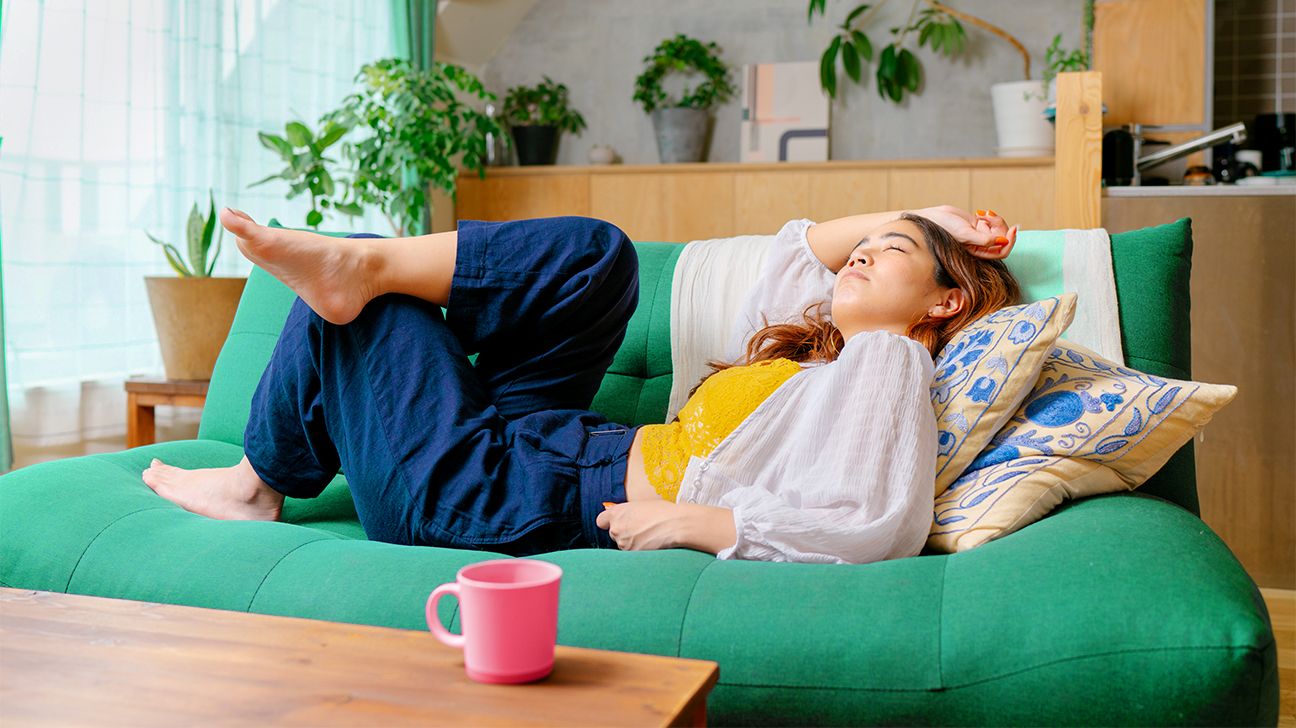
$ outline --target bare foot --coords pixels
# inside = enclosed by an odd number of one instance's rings
[[[276,277],[299,295],[308,306],[327,321],[338,325],[348,323],[357,317],[366,303],[379,293],[376,280],[379,257],[366,239],[341,240],[309,232],[270,228],[256,223],[245,213],[225,207],[220,213],[221,224],[236,237],[238,247],[248,259]]]
[[[158,494],[189,511],[217,519],[278,521],[285,497],[262,482],[245,457],[233,467],[188,470],[164,464],[155,458],[142,475],[143,481]]]

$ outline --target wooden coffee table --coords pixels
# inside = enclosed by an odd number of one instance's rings
[[[557,646],[554,673],[540,682],[522,685],[483,685],[466,678],[461,652],[441,644],[430,632],[387,628],[114,599],[0,588],[0,724],[116,725],[263,724],[332,725],[705,725],[705,699],[719,677],[715,662]]]

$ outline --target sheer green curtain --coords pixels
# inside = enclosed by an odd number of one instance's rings
[[[12,442],[10,427],[4,352],[5,348],[4,311],[3,302],[4,296],[3,273],[3,223],[0,219],[0,474],[9,471],[13,464]],[[0,138],[0,148],[4,139]],[[4,31],[0,27],[0,35]]]
[[[395,55],[408,59],[415,67],[424,69],[432,67],[434,55],[436,2],[432,0],[390,0],[391,5],[394,51]]]
[[[6,0],[0,6],[0,134],[7,140],[0,161],[0,212],[6,246],[2,263],[8,398],[16,465],[21,466],[51,449],[83,447],[86,452],[121,449],[125,430],[124,378],[134,374],[163,374],[143,277],[172,274],[159,248],[148,241],[145,230],[163,239],[181,240],[188,210],[196,201],[205,208],[210,188],[218,205],[242,208],[261,221],[273,217],[301,225],[310,201],[303,196],[287,201],[285,184],[247,185],[283,167],[257,140],[257,131],[282,131],[285,122],[299,118],[311,124],[352,90],[360,64],[395,53],[390,6],[357,0]],[[196,432],[198,410],[158,408],[158,425]],[[250,268],[227,236],[214,274],[246,275]],[[385,232],[389,229],[379,212],[360,220],[330,220],[328,226]]]
[[[409,60],[415,68],[424,69],[432,67],[434,57],[436,0],[390,0],[393,55]],[[423,213],[418,226],[411,234],[425,234],[431,230],[432,207],[430,193],[424,203]],[[407,170],[403,179],[404,185],[414,184],[414,174]]]

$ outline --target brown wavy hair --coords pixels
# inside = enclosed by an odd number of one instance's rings
[[[1001,308],[1020,303],[1021,287],[1002,260],[978,259],[940,225],[922,216],[905,213],[898,218],[915,223],[935,256],[934,281],[944,288],[961,288],[968,302],[960,312],[951,317],[939,318],[925,314],[907,327],[905,335],[923,345],[934,360],[945,345],[963,328],[974,321]],[[747,343],[745,354],[736,362],[707,361],[712,370],[689,393],[690,398],[708,377],[727,368],[782,358],[798,362],[830,362],[837,359],[844,345],[844,335],[821,313],[826,301],[808,306],[802,313],[803,323],[767,325],[754,333]]]

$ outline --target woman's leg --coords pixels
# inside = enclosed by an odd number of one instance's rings
[[[220,214],[222,225],[235,236],[237,245],[247,258],[286,284],[323,318],[331,323],[344,324],[354,319],[369,300],[387,293],[402,293],[447,307],[456,263],[458,231],[400,238],[364,237],[345,241],[309,232],[274,228],[257,224],[244,213],[226,208]]]
[[[351,325],[334,326],[309,309],[303,299],[296,302],[254,398],[245,443],[250,461],[277,493],[305,497],[315,496],[342,466],[347,473],[366,533],[383,540],[497,545],[527,540],[527,549],[571,546],[572,537],[600,543],[595,526],[581,522],[598,494],[586,494],[571,465],[582,449],[587,428],[607,421],[586,409],[619,344],[637,301],[637,262],[628,239],[612,225],[587,218],[555,218],[509,223],[467,222],[468,240],[460,245],[448,322],[436,305],[399,295],[376,298]],[[153,476],[172,478],[192,472],[169,468]],[[474,370],[467,360],[467,351],[481,352]]]

